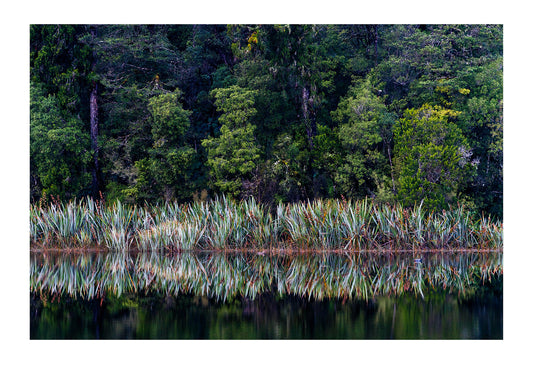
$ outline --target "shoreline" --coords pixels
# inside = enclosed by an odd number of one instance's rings
[[[451,253],[503,253],[503,249],[478,248],[443,248],[439,249],[429,248],[405,249],[363,249],[359,250],[345,249],[324,249],[302,248],[259,248],[239,248],[182,250],[162,249],[155,252],[160,253],[167,253],[171,254],[188,253],[254,253],[258,255],[273,254],[318,254],[322,253],[343,254],[357,254],[362,253],[385,254],[398,254],[419,253],[428,254]],[[155,251],[143,251],[137,248],[132,248],[125,250],[112,250],[105,247],[96,247],[70,247],[66,248],[52,247],[30,247],[30,254],[45,253],[116,253],[125,252],[135,254],[152,253]]]

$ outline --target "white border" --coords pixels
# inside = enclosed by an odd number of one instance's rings
[[[5,242],[1,274],[2,300],[2,370],[18,375],[91,375],[95,373],[145,376],[169,373],[199,375],[228,372],[250,375],[294,374],[299,375],[327,375],[371,373],[375,375],[394,375],[405,372],[411,375],[451,375],[502,376],[505,372],[531,370],[529,363],[530,348],[524,344],[531,339],[531,294],[525,278],[531,273],[531,212],[531,93],[530,11],[519,1],[451,1],[431,3],[427,1],[327,1],[200,1],[196,3],[179,1],[23,1],[3,3],[1,30],[2,46],[1,80],[2,128],[1,148],[2,168],[2,235]],[[29,159],[28,58],[29,26],[33,23],[378,23],[504,23],[504,202],[505,252],[504,341],[98,341],[29,341],[28,233]]]

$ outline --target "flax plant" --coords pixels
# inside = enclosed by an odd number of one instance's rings
[[[53,203],[48,206],[32,205],[30,209],[30,240],[32,246],[48,248],[85,248],[98,247],[116,251],[125,251],[131,248],[143,251],[171,250],[178,251],[201,250],[260,249],[299,249],[360,251],[370,249],[383,251],[437,249],[501,249],[503,245],[503,227],[501,222],[484,217],[476,219],[461,206],[440,212],[426,212],[422,202],[414,208],[404,208],[400,205],[377,205],[368,199],[358,201],[320,200],[288,204],[278,203],[274,215],[252,198],[238,202],[224,197],[209,201],[185,204],[167,203],[156,206],[133,206],[115,202],[107,204],[89,199],[61,204]]]

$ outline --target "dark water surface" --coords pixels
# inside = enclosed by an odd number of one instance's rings
[[[468,253],[380,255],[316,254],[273,255],[204,253],[160,254],[32,254],[30,281],[30,339],[503,339],[502,253]]]

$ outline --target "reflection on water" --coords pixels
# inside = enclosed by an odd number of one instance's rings
[[[119,296],[125,293],[156,292],[170,295],[191,294],[225,300],[241,296],[254,299],[258,294],[274,291],[282,296],[288,294],[319,299],[328,298],[359,298],[366,299],[379,295],[394,295],[409,293],[423,297],[427,292],[437,289],[443,289],[465,296],[471,295],[495,279],[502,279],[502,253],[455,253],[414,255],[409,253],[387,255],[370,253],[350,254],[321,253],[307,254],[281,254],[259,255],[252,253],[191,253],[174,254],[152,253],[131,254],[125,253],[31,254],[30,291],[44,294],[65,294],[70,296],[90,299],[112,294]]]
[[[31,314],[30,333],[32,339],[95,339],[327,339],[501,339],[503,335],[502,290],[502,253],[397,254],[393,255],[361,254],[285,254],[259,255],[251,253],[109,254],[64,254],[31,254]]]
[[[424,298],[411,296],[393,297],[378,297],[369,301],[357,300],[310,300],[293,296],[281,298],[268,294],[261,294],[253,300],[244,298],[231,300],[224,303],[204,297],[186,295],[175,297],[144,296],[140,297],[130,295],[103,300],[73,300],[67,298],[44,305],[37,297],[33,297],[31,307],[31,339],[301,339],[502,339],[502,299],[492,295],[462,301],[457,296],[441,293]]]

